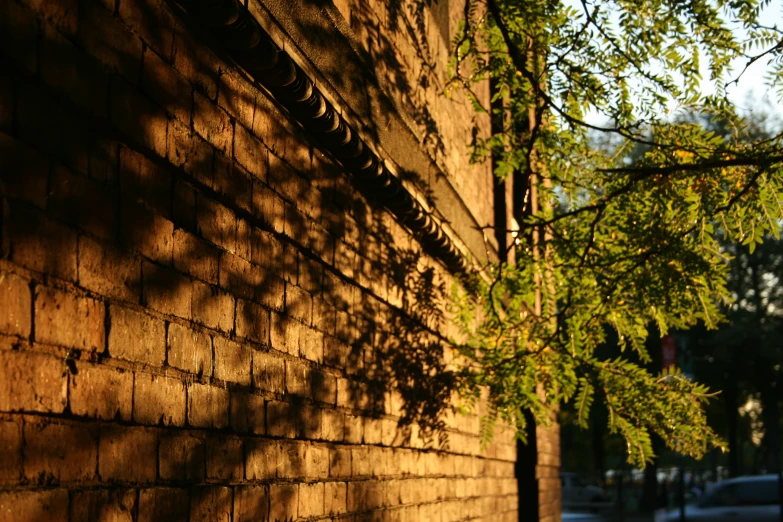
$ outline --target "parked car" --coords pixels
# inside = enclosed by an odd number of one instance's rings
[[[685,517],[688,522],[721,522],[725,521],[744,522],[780,522],[780,503],[778,479],[777,475],[762,475],[764,476],[740,477],[726,480],[716,484],[696,502],[685,506]],[[680,522],[680,512],[678,508],[668,512],[664,518],[665,522]]]
[[[560,473],[562,502],[564,508],[570,507],[575,508],[594,507],[598,507],[609,502],[608,496],[602,488],[588,483],[575,473]]]
[[[597,514],[591,513],[563,512],[560,519],[564,522],[605,522],[604,518]]]

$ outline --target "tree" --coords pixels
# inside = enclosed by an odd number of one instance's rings
[[[497,419],[514,425],[522,438],[526,434],[525,411],[544,424],[563,401],[574,402],[579,422],[584,426],[596,395],[607,408],[609,430],[625,437],[630,460],[640,465],[653,459],[651,432],[660,436],[670,448],[694,457],[723,444],[707,424],[703,406],[712,395],[707,388],[683,377],[677,370],[662,374],[644,368],[651,355],[645,343],[650,331],[684,330],[700,322],[710,328],[717,325],[732,296],[726,285],[728,254],[717,238],[754,247],[769,233],[777,238],[783,213],[783,135],[776,129],[766,138],[755,137],[726,94],[742,76],[730,67],[738,59],[749,65],[771,59],[769,85],[783,94],[783,30],[764,26],[759,16],[767,0],[648,0],[578,1],[467,0],[461,32],[454,43],[452,87],[470,91],[475,83],[491,77],[495,89],[491,108],[472,95],[477,111],[491,112],[502,123],[490,138],[473,142],[474,160],[493,160],[497,175],[523,185],[524,195],[516,210],[520,229],[513,245],[514,261],[484,267],[489,277],[465,278],[471,292],[455,290],[456,314],[465,336],[459,350],[466,363],[461,380],[466,397],[477,400],[480,387],[489,388],[490,406],[483,433],[490,434]],[[619,340],[623,355],[606,360],[595,354],[611,329]],[[704,60],[714,92],[704,93],[700,75]],[[609,123],[593,124],[596,113]],[[706,124],[721,122],[720,131]],[[642,145],[645,154],[632,159]]]

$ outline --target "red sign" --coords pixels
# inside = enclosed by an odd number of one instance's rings
[[[675,366],[677,362],[677,358],[676,339],[674,335],[669,334],[662,337],[661,342],[662,353],[663,369],[665,370],[672,366]]]

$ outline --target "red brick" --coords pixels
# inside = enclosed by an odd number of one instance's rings
[[[236,217],[233,212],[215,201],[199,196],[197,199],[197,219],[199,232],[206,240],[230,252],[234,252],[236,248]]]
[[[336,404],[337,392],[337,380],[335,376],[321,371],[317,371],[312,373],[313,389],[313,398],[317,401],[332,405]]]
[[[238,432],[245,433],[250,432],[257,435],[265,434],[265,402],[263,397],[249,393],[233,392],[231,398],[231,424],[233,429]]]
[[[41,50],[40,72],[43,81],[72,100],[78,106],[101,118],[105,118],[106,114],[109,81],[108,76],[89,56],[73,45],[53,28],[44,26]]]
[[[172,194],[172,220],[179,226],[184,227],[190,230],[195,230],[196,226],[196,192],[191,185],[177,180],[175,182]]]
[[[245,299],[252,299],[254,295],[254,291],[260,282],[261,268],[254,265],[234,254],[225,251],[220,258],[220,267],[219,272],[220,286],[236,297],[241,297]]]
[[[328,336],[324,338],[324,360],[327,365],[340,368],[344,368],[346,362],[349,357],[351,350],[350,346],[341,341],[336,338]]]
[[[174,225],[171,221],[152,212],[142,205],[124,201],[121,207],[121,220],[120,233],[124,244],[133,249],[138,251],[144,256],[152,260],[165,265],[170,265],[172,261]]]
[[[255,289],[255,300],[266,306],[275,310],[283,311],[285,302],[285,284],[282,279],[270,271],[267,271],[257,266],[256,269],[259,273],[259,282]]]
[[[301,321],[306,325],[310,325],[312,317],[312,298],[309,293],[298,287],[293,285],[287,285],[286,290],[286,310],[289,315]]]
[[[18,97],[16,111],[17,132],[21,139],[51,153],[79,173],[87,173],[89,158],[89,138],[88,119],[70,103],[63,103],[54,97],[40,83],[24,83],[21,79],[17,84],[16,92]],[[69,129],[64,134],[61,129]]]
[[[280,265],[282,258],[283,247],[280,241],[270,232],[255,227],[252,231],[251,243],[252,241],[251,261],[255,264],[260,265],[268,269],[273,270],[277,269]]]
[[[247,170],[227,156],[216,154],[214,165],[214,189],[220,194],[237,206],[243,210],[249,212],[251,208],[252,190],[252,184],[251,177]]]
[[[171,120],[168,127],[167,158],[171,164],[182,169],[197,181],[211,188],[213,184],[213,149],[208,143],[191,131],[189,127],[175,120]]]
[[[138,303],[140,299],[141,287],[141,261],[131,254],[85,236],[79,236],[78,241],[78,281],[81,286],[107,297],[129,302]]]
[[[98,471],[102,481],[137,482],[144,483],[153,482],[156,476],[157,446],[157,438],[155,433],[132,427],[105,425],[102,430],[99,439]]]
[[[53,168],[50,182],[48,207],[50,215],[55,218],[66,222],[100,238],[110,240],[116,238],[116,202],[113,194],[97,182],[80,175],[76,175],[65,167],[58,165]]]
[[[12,484],[18,482],[21,476],[22,464],[22,430],[20,424],[10,421],[2,420],[0,423],[0,439],[3,443],[0,447],[0,484],[7,483]]]
[[[257,438],[247,440],[245,444],[246,451],[245,458],[245,467],[246,479],[251,480],[265,480],[277,477],[277,470],[280,468],[282,459],[280,442],[273,440]]]
[[[0,187],[7,196],[21,199],[43,209],[46,205],[47,187],[50,168],[49,161],[37,151],[8,135],[0,133]]]
[[[173,50],[173,32],[171,28],[173,24],[172,16],[165,7],[165,3],[159,0],[137,0],[133,2],[120,2],[119,9],[119,17],[140,36],[147,44],[162,56],[169,58]]]
[[[87,3],[82,3],[79,10],[78,37],[86,51],[111,70],[119,74],[132,83],[137,85],[141,71],[142,49],[142,41],[106,9]]]
[[[252,127],[255,104],[255,98],[254,93],[257,89],[246,82],[237,75],[226,71],[221,71],[220,80],[220,86],[218,94],[218,104],[225,110],[239,121],[243,125],[248,128]]]
[[[61,424],[51,423],[42,420],[25,423],[24,432],[25,445],[24,450],[24,475],[27,480],[41,484],[56,483],[90,480],[95,477],[97,465],[97,439],[92,427],[81,424]]]
[[[215,486],[205,486],[192,489],[191,499],[190,522],[231,522],[232,504],[232,493],[231,488]]]
[[[174,49],[174,65],[197,89],[206,94],[207,98],[215,100],[217,92],[217,80],[220,61],[208,47],[194,40],[190,32],[184,29],[175,32]]]
[[[326,334],[332,336],[335,334],[336,326],[336,309],[331,305],[319,298],[313,298],[313,326]],[[339,358],[337,361],[330,359],[330,355],[327,349],[327,345],[325,345],[325,363],[330,365],[339,366]]]
[[[322,410],[322,438],[329,441],[344,441],[345,421],[345,416],[342,412],[335,410]]]
[[[253,386],[268,392],[279,394],[284,394],[285,372],[285,364],[282,358],[276,356],[270,353],[255,351],[253,355],[253,366],[252,370],[253,382]]]
[[[53,288],[40,288],[36,290],[35,307],[35,335],[37,340],[46,343],[72,347],[83,350],[101,352],[104,348],[105,339],[104,330],[104,306],[102,302],[93,299],[72,294]]]
[[[328,447],[321,445],[310,445],[307,449],[305,465],[305,475],[311,480],[315,479],[320,480],[329,478],[330,452]]]
[[[168,218],[171,214],[172,177],[169,172],[151,160],[145,155],[125,146],[120,146],[119,178],[121,191],[127,196],[128,202],[137,202],[142,204],[158,216]],[[137,210],[131,206],[129,217],[146,220],[153,219],[145,216],[143,211],[138,210],[139,216],[134,215]],[[132,229],[133,223],[130,223]]]
[[[345,427],[344,438],[347,443],[356,444],[361,444],[364,439],[364,419],[359,416],[345,415]]]
[[[174,233],[174,265],[177,270],[184,272],[212,284],[216,284],[218,280],[218,261],[219,251],[211,245],[182,229],[177,229]]]
[[[203,480],[205,472],[205,440],[179,432],[171,432],[160,436],[159,461],[160,478],[165,480],[195,482]]]
[[[30,73],[37,72],[38,64],[38,39],[39,25],[34,13],[20,3],[12,2],[3,2],[0,6],[0,43],[3,49],[13,49],[9,56]]]
[[[112,305],[109,310],[111,325],[109,336],[109,353],[114,357],[141,362],[156,366],[161,366],[165,360],[166,338],[164,322],[160,320],[127,308]]]
[[[150,263],[144,262],[142,266],[142,276],[143,280],[144,300],[149,307],[164,314],[171,315],[190,320],[191,316],[192,283],[190,279],[173,270]]]
[[[324,359],[324,351],[323,346],[324,342],[324,338],[322,333],[314,329],[306,327],[302,327],[300,341],[300,350],[302,357],[311,361],[322,364]]]
[[[227,156],[231,156],[232,151],[233,131],[233,125],[228,115],[212,102],[197,92],[194,95],[193,122],[194,130],[207,141],[211,143],[218,150]]]
[[[45,217],[40,211],[19,204],[11,203],[9,207],[9,213],[6,225],[11,247],[11,260],[32,270],[70,281],[74,281],[76,277],[76,233],[70,229]]]
[[[168,120],[164,111],[140,95],[129,85],[123,80],[115,76],[111,78],[110,93],[110,116],[112,121],[118,129],[140,144],[161,157],[166,157],[166,141]],[[124,5],[133,4],[133,2],[125,2]]]
[[[12,273],[0,272],[0,331],[7,334],[28,337],[31,330],[31,295],[29,282]]]
[[[0,492],[0,522],[34,521],[39,522],[61,522],[68,519],[68,491],[64,489],[53,489],[55,490],[34,491]]]
[[[270,520],[292,520],[297,519],[298,495],[298,485],[272,484],[270,487]]]
[[[70,520],[98,521],[109,520],[113,522],[132,522],[136,503],[136,496],[133,490],[116,490],[112,491],[104,490],[78,491],[73,493],[70,506]]]
[[[351,450],[347,448],[341,448],[339,447],[330,449],[329,460],[329,476],[332,478],[351,477]]]
[[[29,411],[61,413],[66,405],[67,388],[66,369],[63,360],[59,358],[37,353],[1,350],[0,355],[0,411]]]
[[[133,415],[134,421],[141,424],[154,425],[162,424],[164,425],[183,426],[185,421],[185,386],[179,379],[142,373],[136,373],[135,378]]]
[[[364,444],[380,445],[382,441],[382,423],[381,419],[366,418],[364,422]]]
[[[324,514],[324,483],[316,483],[312,484],[300,484],[299,490],[298,517],[320,516]]]
[[[266,408],[267,420],[267,434],[271,436],[290,438],[296,437],[296,411],[295,407],[288,403],[276,401],[269,401]]]
[[[323,272],[321,263],[312,260],[300,254],[298,262],[298,285],[307,292],[312,295],[320,295],[322,290],[322,280]]]
[[[237,336],[244,337],[256,342],[268,345],[270,341],[269,312],[263,308],[250,301],[239,299],[237,300],[236,325],[236,330]]]
[[[232,295],[216,287],[207,285],[195,280],[192,286],[192,316],[195,321],[208,327],[222,331],[227,333],[233,329],[235,308],[234,299]]]
[[[299,353],[299,345],[301,325],[298,323],[281,314],[273,313],[271,315],[272,320],[271,327],[271,345],[274,349],[285,352],[298,357]]]
[[[156,101],[168,111],[185,124],[190,123],[192,96],[192,88],[185,78],[170,65],[156,54],[148,49],[144,55],[144,70],[142,84],[145,91]]]
[[[236,254],[240,257],[247,260],[251,259],[251,252],[252,246],[251,233],[253,226],[246,219],[238,218],[237,221],[237,235]]]
[[[308,241],[309,237],[309,221],[303,213],[292,203],[286,202],[284,210],[284,234],[298,244],[305,248],[310,249]]]
[[[267,493],[267,486],[259,486],[249,485],[235,487],[234,502],[234,522],[253,522],[267,520],[267,516],[269,511],[269,497]]]
[[[318,407],[308,404],[296,404],[295,413],[296,411],[296,423],[297,437],[312,440],[317,440],[322,438],[321,434],[322,426],[322,412]]]
[[[215,370],[214,374],[215,378],[244,385],[249,386],[251,381],[251,352],[249,347],[226,339],[221,337],[214,337]]]
[[[242,125],[236,125],[235,130],[235,134],[234,151],[237,161],[251,173],[257,179],[265,182],[267,178],[267,150],[260,141]]]
[[[109,367],[95,365],[80,361],[76,363],[77,372],[71,375],[69,395],[71,412],[75,415],[111,420],[116,418],[125,421],[129,421],[132,413],[133,381],[133,373]]]
[[[328,515],[337,515],[345,513],[347,510],[346,506],[347,498],[347,487],[346,483],[340,482],[325,482],[324,501],[324,513]]]
[[[312,396],[312,371],[310,367],[298,361],[287,360],[286,363],[286,393],[302,396],[308,398]]]
[[[191,426],[207,428],[223,428],[228,426],[229,417],[229,394],[227,390],[213,386],[205,385],[197,383],[192,383],[188,389],[188,422]]]
[[[241,481],[244,477],[244,458],[242,440],[236,437],[215,435],[209,435],[206,441],[206,467],[208,479],[229,481],[236,482]]]
[[[194,375],[208,377],[212,375],[212,341],[210,336],[197,330],[192,330],[172,322],[168,330],[168,364]]]
[[[284,204],[281,198],[264,184],[256,182],[253,184],[252,199],[252,205],[253,213],[256,217],[264,220],[272,229],[276,233],[282,234],[284,230],[284,224],[285,220],[284,216],[285,210]]]
[[[155,487],[156,488],[142,489],[139,493],[138,522],[156,522],[160,521],[173,522],[188,522],[189,512],[189,496],[187,490],[183,489]]]
[[[105,138],[93,137],[90,144],[89,157],[89,174],[90,178],[109,185],[115,185],[119,177],[119,143],[111,139]]]
[[[347,509],[350,511],[364,511],[378,508],[383,506],[384,500],[384,483],[375,481],[361,481],[359,482],[349,482],[347,486]]]

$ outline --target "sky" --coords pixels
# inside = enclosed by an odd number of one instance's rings
[[[738,83],[730,86],[728,90],[729,98],[735,105],[741,114],[750,115],[755,109],[773,113],[783,118],[783,105],[777,100],[776,93],[765,85],[765,74],[767,70],[767,59],[763,58],[750,66],[742,75]],[[783,27],[783,3],[779,0],[771,0],[761,14],[760,21],[766,25],[771,26]],[[702,62],[702,88],[706,95],[714,91],[714,87],[709,80],[709,73],[705,58]],[[739,75],[746,63],[746,60],[737,60],[734,66],[733,78]],[[580,0],[564,0],[565,4],[573,6],[580,12],[582,8]],[[587,117],[594,123],[598,123],[598,114],[592,114]],[[603,0],[590,0],[590,4]],[[702,56],[706,55],[702,52]]]

